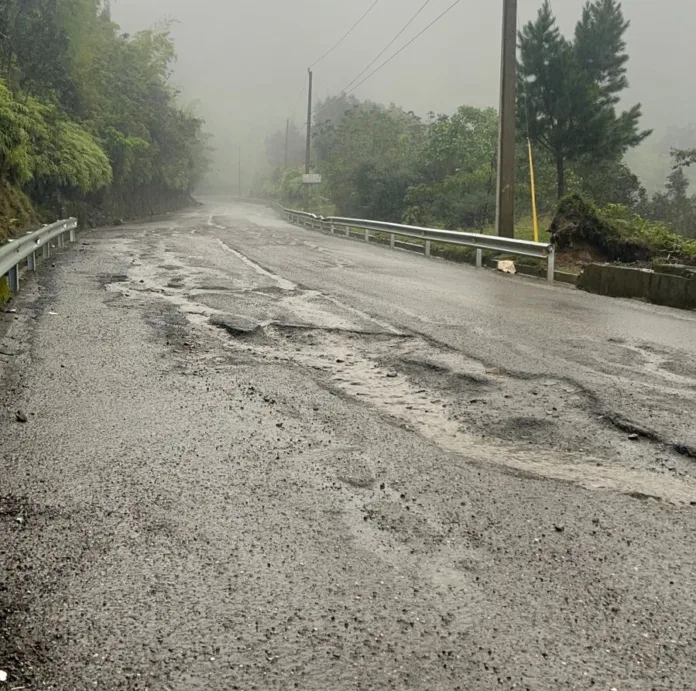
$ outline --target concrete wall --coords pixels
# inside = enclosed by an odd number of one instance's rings
[[[642,299],[657,304],[683,309],[696,309],[696,275],[688,269],[679,271],[675,269],[669,273],[621,266],[593,264],[586,267],[578,282],[578,288],[597,294],[610,296]]]

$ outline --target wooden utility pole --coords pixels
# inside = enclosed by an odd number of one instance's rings
[[[517,34],[517,0],[503,0],[502,56],[501,61],[501,88],[499,128],[496,223],[497,234],[502,237],[514,238],[515,225],[516,119]]]
[[[286,123],[285,139],[284,160],[284,170],[287,170],[288,165],[289,147],[289,134],[290,120],[287,118]]]
[[[307,126],[306,145],[305,173],[309,176],[311,167],[311,138],[312,118],[313,102],[312,104],[313,90],[313,74],[311,68],[307,71],[309,76],[308,95]],[[309,203],[310,185],[306,183],[305,206],[305,211],[309,211]]]
[[[242,195],[242,168],[241,157],[242,155],[241,144],[238,148],[238,195],[241,199]]]
[[[311,137],[312,119],[313,75],[311,68],[308,72],[309,76],[308,93],[307,125],[306,136],[306,150],[305,171],[306,175],[310,173],[311,157]]]

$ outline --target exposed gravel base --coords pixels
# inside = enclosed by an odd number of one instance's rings
[[[644,691],[694,688],[696,633],[696,461],[674,447],[693,445],[696,330],[691,316],[536,285],[294,229],[255,209],[206,207],[162,223],[94,232],[21,294],[0,335],[0,371],[6,392],[0,412],[0,668],[10,675],[0,689],[259,690],[398,689],[484,691],[491,689]],[[594,350],[557,345],[573,333],[520,331],[518,340],[503,343],[490,320],[508,319],[504,300],[533,302],[541,289],[547,305],[596,337]],[[460,292],[474,296],[482,291],[502,303],[499,314],[449,310]],[[391,280],[394,290],[388,309],[369,295]],[[426,294],[417,282],[435,270],[443,286]],[[412,276],[413,318],[404,311],[410,296],[401,276]],[[610,331],[597,332],[598,319],[614,320]],[[653,325],[636,339],[636,322]],[[355,273],[363,263],[375,282]],[[348,295],[351,281],[365,288]]]

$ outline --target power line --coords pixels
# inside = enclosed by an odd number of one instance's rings
[[[346,93],[347,95],[353,92],[383,68],[387,65],[435,24],[459,4],[462,0],[455,0],[455,2],[446,9],[420,32],[382,64],[369,74],[361,81]]]
[[[321,62],[337,48],[341,45],[346,38],[355,30],[370,13],[378,3],[381,0],[375,0],[372,4],[360,18],[333,46],[310,66],[311,69]]]
[[[345,92],[373,66],[387,51],[403,34],[423,11],[432,0],[426,0],[408,22],[376,57],[341,91],[341,94]]]

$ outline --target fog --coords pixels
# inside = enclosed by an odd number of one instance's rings
[[[335,43],[369,6],[372,0],[113,0],[113,16],[126,32],[135,32],[168,18],[176,21],[172,29],[179,55],[174,78],[184,101],[199,101],[199,109],[214,137],[217,176],[236,181],[237,146],[242,145],[244,177],[248,183],[259,163],[264,136],[291,117],[300,125],[306,120],[306,68]],[[354,92],[356,96],[399,105],[424,115],[430,111],[451,112],[463,103],[478,106],[497,105],[502,0],[465,0],[381,71]],[[660,178],[659,166],[666,167],[669,161],[656,162],[655,151],[668,145],[663,136],[670,127],[684,127],[695,121],[691,71],[696,61],[696,42],[692,41],[696,7],[686,0],[632,0],[624,3],[624,12],[632,24],[627,36],[631,88],[625,100],[644,104],[644,125],[656,129],[654,136],[631,159],[651,187],[657,184],[650,177]],[[319,98],[339,92],[376,56],[421,4],[423,0],[380,0],[368,17],[342,45],[315,68],[315,97]],[[553,6],[564,33],[571,34],[585,0],[553,0]],[[433,0],[391,51],[411,37],[451,4],[451,0]],[[542,0],[518,0],[521,23],[535,16]]]

